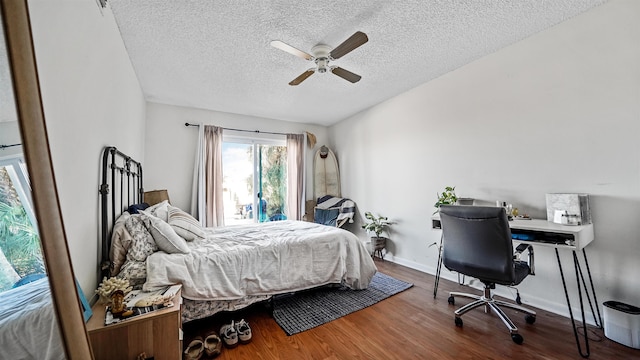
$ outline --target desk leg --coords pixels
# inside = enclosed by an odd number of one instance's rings
[[[436,281],[434,285],[433,286],[433,296],[434,300],[436,298],[436,294],[438,294],[438,284],[440,281],[440,269],[442,269],[442,243],[441,241],[438,247],[438,265],[436,265]]]
[[[589,293],[587,290],[587,285],[583,275],[581,270],[580,274],[585,291],[587,295],[592,313],[594,317],[594,321],[597,327],[601,329],[603,328],[602,318],[599,310],[598,303],[594,286],[589,266],[586,252],[584,248],[582,250],[585,264],[589,281],[590,282],[591,292],[593,295],[595,306],[595,313],[594,311],[594,307],[590,300]],[[596,311],[597,313],[597,319],[596,316]]]
[[[442,256],[442,235],[440,245],[438,245],[439,256],[438,259],[436,271],[435,281],[433,294],[434,298],[436,298],[439,282],[441,270],[442,262],[443,261]]]
[[[580,354],[583,358],[588,358],[590,354],[588,334],[584,309],[584,305],[581,286],[580,283],[581,279],[590,305],[592,305],[589,294],[576,253],[573,250],[573,257],[576,277],[578,294],[580,303],[581,315],[582,322],[584,329],[584,338],[585,350],[584,354],[583,351],[578,334],[576,324],[573,315],[572,309],[564,275],[557,247],[555,250],[562,281],[567,303],[569,313],[578,350]],[[592,288],[593,295],[596,302],[596,309],[597,307],[597,302],[590,273],[588,269],[588,273]],[[594,314],[594,320],[599,327],[601,327],[595,317],[595,312]],[[586,261],[586,253],[582,253],[585,257],[585,263]],[[590,307],[593,313],[593,306]],[[598,310],[598,317],[599,315],[599,308]]]

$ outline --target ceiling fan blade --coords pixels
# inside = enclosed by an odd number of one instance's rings
[[[349,38],[332,50],[330,53],[331,58],[338,59],[362,45],[368,41],[367,35],[362,32],[358,31]]]
[[[344,69],[340,67],[335,67],[331,69],[332,73],[352,83],[354,83],[358,82],[361,78],[361,76]]]
[[[309,69],[297,77],[289,83],[289,85],[294,86],[298,85],[309,77],[315,73],[314,69]]]
[[[306,60],[311,60],[313,59],[312,55],[311,55],[291,46],[283,42],[278,40],[274,40],[270,44],[274,47],[289,53],[295,56],[297,56]]]

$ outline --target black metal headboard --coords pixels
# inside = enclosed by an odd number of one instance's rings
[[[102,182],[99,189],[101,196],[101,246],[99,246],[101,265],[101,277],[109,277],[110,265],[109,252],[111,245],[111,231],[114,223],[118,216],[123,212],[131,205],[143,202],[144,194],[142,164],[134,160],[129,156],[121,152],[115,147],[110,146],[104,148],[102,160]]]

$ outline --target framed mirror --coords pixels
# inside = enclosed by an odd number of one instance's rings
[[[16,197],[32,197],[32,205],[39,236],[51,294],[54,311],[67,359],[93,359],[92,353],[86,331],[82,303],[79,297],[66,239],[50,154],[32,40],[27,0],[0,0],[0,11],[4,40],[0,49],[2,53],[0,66],[5,66],[4,74],[9,74],[9,79],[13,86],[12,96],[15,104],[0,104],[5,109],[10,106],[15,106],[15,115],[31,190],[29,195],[27,191]],[[18,174],[12,178],[20,182]],[[3,77],[3,83],[8,83]],[[25,200],[24,204],[31,203]]]

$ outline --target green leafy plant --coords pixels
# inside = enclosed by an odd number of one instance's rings
[[[436,203],[435,202],[434,206],[436,209],[433,214],[435,214],[439,211],[439,207],[442,205],[452,205],[456,203],[458,199],[458,198],[455,193],[455,187],[446,186],[444,191],[440,194],[436,195],[438,196]]]
[[[362,224],[362,228],[369,232],[375,233],[377,238],[381,235],[390,225],[395,224],[386,217],[380,216],[375,216],[370,212],[365,212],[365,218],[371,221],[367,223],[363,225]]]
[[[8,290],[16,280],[30,274],[45,272],[44,265],[39,238],[37,231],[32,225],[24,209],[21,205],[10,205],[0,199],[0,291]]]

